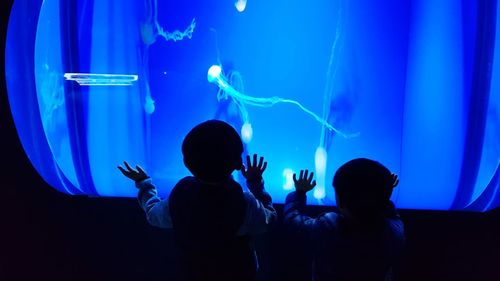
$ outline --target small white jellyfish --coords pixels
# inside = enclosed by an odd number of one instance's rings
[[[220,66],[218,65],[212,65],[209,69],[207,75],[207,80],[211,83],[215,82],[220,77],[222,70]]]
[[[318,199],[322,199],[326,197],[325,193],[324,186],[322,189],[318,189],[318,188],[315,189],[313,194],[314,198]]]
[[[327,151],[321,146],[320,146],[316,149],[315,156],[315,163],[317,175],[318,175],[319,172],[323,172],[324,173],[326,169]]]
[[[144,109],[147,114],[152,114],[155,110],[155,101],[149,96],[145,98]]]
[[[284,179],[283,188],[285,190],[289,190],[293,189],[294,185],[293,177],[294,171],[291,169],[287,168],[283,170],[283,181]]]
[[[326,170],[327,156],[327,152],[325,148],[321,146],[320,146],[316,149],[315,156],[315,162],[316,178],[317,186],[315,187],[314,196],[317,199],[321,199],[325,197],[325,186]]]
[[[242,12],[246,9],[247,0],[237,0],[234,5],[237,10],[237,11],[241,13]]]
[[[241,130],[241,134],[243,142],[248,143],[252,140],[253,134],[253,130],[251,124],[247,122],[245,122],[242,127]]]

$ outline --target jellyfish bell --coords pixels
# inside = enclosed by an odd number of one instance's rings
[[[245,122],[242,127],[241,130],[241,136],[244,143],[248,143],[252,140],[253,134],[253,129],[250,123],[246,122]]]
[[[150,97],[146,97],[144,104],[144,109],[147,114],[153,114],[155,110],[155,101]]]
[[[247,1],[245,0],[237,0],[234,5],[238,12],[240,12],[240,13],[244,11],[246,7]]]
[[[141,38],[144,44],[148,45],[148,46],[153,44],[155,43],[157,34],[156,34],[152,23],[145,23],[145,22],[140,24],[140,30]]]
[[[216,82],[216,80],[220,78],[222,70],[221,66],[217,65],[212,65],[209,69],[207,75],[207,80],[211,83]]]

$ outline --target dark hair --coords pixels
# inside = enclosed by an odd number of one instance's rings
[[[241,155],[243,151],[243,145],[240,137],[234,128],[230,125],[222,121],[216,120],[209,120],[194,127],[185,137],[182,146],[182,151],[185,165],[195,177],[201,180],[209,182],[217,182],[225,179],[236,169],[241,165]]]
[[[380,163],[376,161],[364,158],[358,158],[350,161],[341,166],[337,171],[334,177],[333,184],[340,205],[349,211],[355,217],[362,220],[370,220],[379,217],[385,210],[389,203],[393,188],[392,184],[392,174],[387,168]]]

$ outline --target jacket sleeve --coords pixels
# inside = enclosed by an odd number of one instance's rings
[[[138,197],[139,204],[144,211],[146,215],[147,220],[151,225],[156,226],[162,228],[172,228],[172,222],[168,205],[168,200],[159,198],[157,194],[157,188],[152,184],[152,180],[149,178],[135,184],[139,190]]]
[[[311,239],[317,227],[318,223],[318,219],[312,218],[304,214],[307,198],[305,192],[291,192],[286,198],[284,209],[284,223],[286,227],[298,237],[302,239]]]
[[[243,223],[239,229],[237,235],[253,235],[266,232],[269,228],[277,219],[277,213],[273,206],[271,196],[264,190],[264,183],[262,179],[251,182],[247,180],[247,186],[251,192],[244,192],[244,201],[246,205],[246,211]]]

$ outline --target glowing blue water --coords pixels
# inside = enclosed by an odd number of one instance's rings
[[[187,175],[180,149],[183,137],[196,123],[213,118],[229,121],[240,133],[245,144],[245,153],[260,153],[270,162],[264,178],[275,202],[281,202],[293,187],[292,174],[306,168],[316,171],[318,186],[309,200],[315,204],[334,204],[334,195],[331,183],[334,172],[343,163],[358,156],[377,159],[399,175],[401,182],[393,197],[400,208],[489,210],[499,205],[500,120],[499,57],[495,52],[492,71],[491,91],[484,96],[488,100],[486,116],[472,116],[467,107],[477,93],[470,91],[473,75],[477,4],[448,0],[440,1],[422,0],[410,6],[406,1],[322,0],[305,4],[301,1],[227,1],[113,0],[101,1],[15,0],[9,25],[6,53],[6,71],[11,108],[22,143],[33,165],[52,187],[67,193],[106,196],[136,196],[136,190],[115,168],[124,160],[142,165],[150,174],[165,197],[178,179]],[[476,120],[484,124],[484,132],[474,139],[481,146],[471,145],[467,124]],[[467,155],[480,155],[478,164],[463,165]]]

